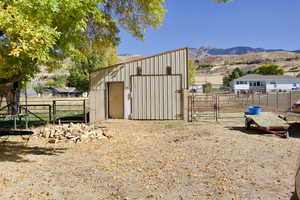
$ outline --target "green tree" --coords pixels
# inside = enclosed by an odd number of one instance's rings
[[[89,72],[94,69],[95,69],[99,66],[100,62],[100,58],[95,54],[90,56],[84,61],[75,62],[70,68],[69,70],[70,76],[69,74],[68,80],[71,86],[75,87],[78,90],[82,92],[87,92],[89,89]]]
[[[69,69],[69,73],[68,82],[74,87],[78,90],[82,92],[88,92],[89,90],[89,75],[90,71],[106,66],[113,64],[115,64],[117,60],[116,51],[115,49],[108,49],[99,53],[94,53],[87,57],[87,59],[83,61],[78,61],[71,65]]]
[[[23,78],[27,76],[31,77],[38,72],[39,64],[45,64],[51,68],[57,68],[63,58],[70,57],[75,60],[79,60],[83,59],[90,49],[105,48],[117,45],[119,41],[118,35],[120,26],[125,29],[134,36],[143,39],[146,28],[151,27],[156,28],[162,24],[165,11],[164,0],[121,0],[117,1],[113,0],[86,0],[82,1],[74,0],[33,0],[13,1],[5,0],[0,2],[0,71],[0,75],[5,78],[19,75]]]
[[[284,70],[281,67],[276,64],[272,63],[267,63],[269,64],[263,64],[254,71],[254,73],[264,75],[282,75],[284,74]]]
[[[42,94],[42,93],[44,89],[46,87],[40,84],[37,85],[33,87],[33,88],[37,94]]]
[[[206,83],[202,85],[203,91],[205,93],[211,93],[212,91],[212,84],[208,82],[209,83]]]
[[[64,88],[66,85],[67,81],[67,77],[64,75],[56,75],[52,77],[50,77],[52,78],[43,85],[45,86],[49,86],[57,88]]]
[[[189,59],[188,64],[188,71],[189,69],[188,74],[188,80],[189,86],[193,85],[195,81],[195,78],[196,68],[194,59]]]
[[[223,77],[223,86],[228,87],[229,87],[231,81],[235,79],[239,78],[245,75],[246,74],[239,69],[241,68],[236,68],[231,72],[232,73]]]

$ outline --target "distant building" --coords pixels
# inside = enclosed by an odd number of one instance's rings
[[[53,96],[70,97],[77,97],[82,96],[82,92],[79,91],[72,87],[61,88],[47,87],[42,91],[42,95],[45,96]]]
[[[203,89],[202,85],[194,85],[189,88],[189,92],[194,93],[203,93]]]
[[[230,82],[231,89],[235,92],[233,93],[260,93],[281,92],[296,91],[300,91],[300,78],[290,76],[282,75],[266,75],[250,74],[234,80]]]
[[[27,88],[26,91],[27,96],[38,96],[38,94],[35,90],[31,88]],[[21,96],[25,96],[25,90],[26,89],[22,90],[21,95]]]

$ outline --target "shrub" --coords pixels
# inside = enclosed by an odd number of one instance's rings
[[[212,84],[208,82],[209,83],[206,83],[202,85],[203,89],[203,92],[206,93],[211,93],[212,91]]]

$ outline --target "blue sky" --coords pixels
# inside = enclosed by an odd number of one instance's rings
[[[222,4],[215,3],[210,0],[168,0],[166,4],[168,12],[165,19],[164,25],[157,30],[149,29],[145,35],[146,41],[141,41],[133,37],[124,31],[120,32],[121,41],[119,48],[119,53],[122,54],[126,53],[133,54],[150,55],[164,51],[189,46],[187,47],[213,46],[223,48],[228,48],[236,46],[242,46],[259,47],[276,49],[280,48],[290,50],[300,49],[300,0],[234,0],[232,3]]]

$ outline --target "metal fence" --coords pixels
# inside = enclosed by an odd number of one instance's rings
[[[249,106],[257,105],[263,107],[263,110],[268,112],[285,113],[290,112],[294,103],[299,99],[300,101],[300,92],[291,92],[287,93],[279,93],[257,94],[210,94],[206,95],[202,94],[190,94],[188,98],[189,102],[189,121],[193,121],[209,119],[214,119],[216,120],[230,118],[239,118],[243,117]]]
[[[72,100],[72,103],[70,103],[70,100],[53,100],[52,106],[53,110],[53,121],[54,123],[58,121],[61,122],[82,122],[87,123],[86,101],[86,100],[87,99],[82,99],[84,100]]]
[[[52,123],[77,122],[88,123],[87,99],[45,99],[41,98],[40,100],[32,100],[27,102],[20,100],[18,107],[18,113],[12,116],[9,110],[9,106],[5,104],[0,108],[0,128],[21,127],[25,127],[26,117],[28,120],[30,125],[33,126],[41,124]]]

